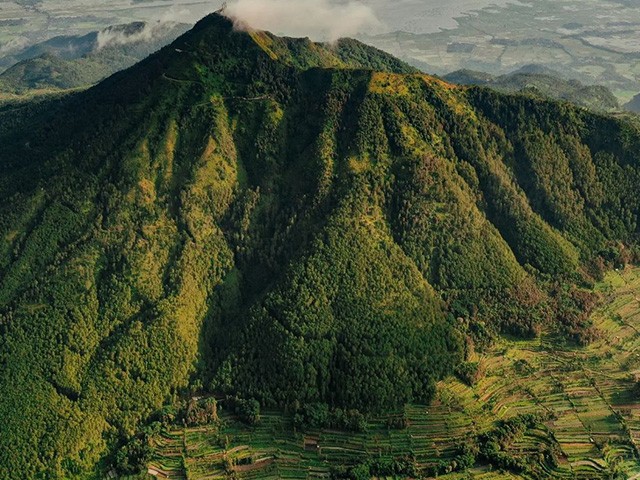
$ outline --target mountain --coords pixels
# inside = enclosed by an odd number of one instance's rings
[[[85,85],[90,85],[95,82],[96,76],[75,62],[67,61],[51,54],[44,54],[41,56],[20,62],[11,67],[0,75],[0,90],[13,93],[20,93],[30,90],[53,89],[68,89]],[[104,76],[107,71],[101,71],[97,77]]]
[[[4,64],[9,67],[0,74],[0,91],[20,94],[32,90],[77,88],[91,85],[122,69],[129,67],[172,41],[188,29],[189,25],[178,23],[163,23],[149,24],[142,22],[136,22],[129,24],[111,26],[99,31],[80,36],[59,36],[29,47],[10,57],[0,59],[0,65]]]
[[[450,73],[442,77],[448,82],[463,85],[486,85],[492,82],[496,78],[492,75],[484,72],[466,69],[462,69]]]
[[[486,73],[463,69],[448,74],[443,77],[447,81],[463,85],[476,85],[487,86],[502,92],[512,93],[516,92],[559,100],[565,100],[584,107],[599,111],[611,112],[619,109],[618,100],[607,87],[596,85],[585,85],[576,80],[569,80],[562,78],[560,74],[546,67],[535,65],[527,65],[509,74],[501,75],[496,77]]]
[[[560,72],[544,65],[532,63],[534,64],[530,64],[524,65],[510,73],[515,74],[526,74],[545,75],[553,77],[558,77],[565,80],[568,80],[568,78]]]
[[[80,58],[85,55],[92,53],[98,47],[98,30],[84,35],[71,35],[57,36],[47,40],[29,46],[20,51],[13,54],[10,58],[20,61],[29,60],[47,54],[52,55],[65,60],[72,60]],[[3,59],[3,63],[9,60],[10,59]]]
[[[452,85],[416,71],[389,55],[349,39],[329,46],[237,27],[225,17],[214,13],[161,51],[83,92],[0,106],[0,386],[0,478],[102,478],[114,465],[124,474],[148,454],[140,440],[145,423],[162,416],[162,407],[188,397],[216,394],[252,422],[258,405],[298,412],[330,410],[343,428],[357,428],[363,415],[392,411],[410,402],[426,404],[433,398],[436,382],[450,374],[469,375],[471,353],[503,332],[531,338],[547,328],[571,342],[588,343],[596,334],[587,317],[594,300],[582,289],[609,268],[636,259],[640,181],[638,129],[625,121],[549,100]]]
[[[624,110],[637,113],[640,112],[640,94],[638,94],[633,97],[630,101],[623,106]]]

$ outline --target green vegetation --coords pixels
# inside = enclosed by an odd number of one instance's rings
[[[259,431],[264,446],[291,441],[304,448],[291,426],[349,430],[352,436],[333,431],[337,452],[371,451],[368,442],[387,442],[380,432],[421,427],[422,433],[401,436],[397,446],[380,447],[386,458],[335,461],[335,476],[398,475],[451,472],[475,459],[515,468],[503,454],[548,420],[537,410],[515,422],[496,425],[488,395],[469,402],[469,412],[458,414],[455,405],[496,379],[491,363],[475,356],[501,342],[500,333],[514,333],[538,345],[552,335],[575,345],[598,341],[599,333],[589,315],[597,300],[586,288],[611,268],[636,261],[640,180],[637,154],[640,131],[632,124],[561,103],[456,86],[413,72],[403,63],[353,41],[342,42],[334,49],[304,40],[280,39],[264,32],[236,32],[228,19],[212,14],[171,45],[137,65],[83,92],[0,105],[0,361],[0,478],[101,478],[113,468],[126,475],[146,462],[153,442],[165,442],[166,467],[196,477],[209,469],[253,471],[253,464],[280,465],[271,458],[230,455],[226,435],[210,437],[222,416],[245,438]],[[467,383],[447,401],[435,386],[455,373]],[[189,445],[205,449],[206,465],[192,466]],[[518,469],[538,475],[538,463],[522,460]],[[443,422],[458,433],[438,438],[438,422]],[[460,444],[468,435],[478,451],[460,451]],[[555,443],[545,443],[547,450],[535,453],[551,458]],[[414,452],[414,437],[430,439]],[[180,405],[180,399],[195,397],[196,404]],[[171,427],[158,437],[162,422]]]
[[[485,366],[485,375],[471,386],[451,377],[439,383],[435,400],[429,406],[413,404],[386,414],[368,416],[365,430],[352,433],[324,424],[328,411],[320,406],[305,407],[304,417],[308,420],[302,428],[295,415],[278,411],[263,412],[260,425],[249,429],[223,406],[220,420],[203,427],[186,428],[166,422],[158,434],[150,439],[153,450],[150,466],[170,474],[171,478],[206,478],[298,478],[321,477],[357,479],[377,476],[418,478],[436,476],[447,480],[476,479],[588,479],[633,478],[640,473],[640,406],[634,389],[640,363],[636,350],[639,344],[640,310],[637,298],[640,287],[640,269],[632,268],[620,273],[610,273],[595,290],[606,299],[590,318],[602,337],[586,347],[579,347],[560,336],[547,332],[533,340],[499,340],[489,349],[471,357]]]
[[[4,71],[0,73],[0,93],[22,95],[77,88],[86,88],[115,73],[129,67],[167,44],[185,31],[186,24],[168,24],[148,25],[140,22],[130,24],[113,26],[99,32],[94,32],[83,36],[57,37],[28,48]],[[382,71],[390,70],[399,73],[415,73],[417,70],[386,53],[351,39],[342,39],[332,44],[313,43],[308,39],[282,39],[266,32],[252,32],[252,39],[267,52],[273,60],[290,64],[302,69],[317,67],[334,68],[359,67]],[[117,42],[103,46],[98,42],[99,34],[130,39],[122,44]]]

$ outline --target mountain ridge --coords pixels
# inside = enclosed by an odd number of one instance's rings
[[[412,70],[406,64],[357,42],[339,42],[333,50],[306,40],[281,39],[265,32],[238,32],[229,19],[213,14],[157,54],[87,90],[59,99],[0,112],[0,199],[0,306],[0,384],[13,387],[0,401],[0,472],[5,478],[87,476],[117,464],[128,442],[166,404],[202,392],[241,397],[271,407],[296,409],[313,404],[364,412],[386,411],[410,402],[429,402],[437,381],[464,364],[469,352],[503,331],[532,337],[546,327],[584,344],[595,334],[585,315],[592,299],[578,288],[598,277],[609,266],[634,259],[638,230],[638,130],[628,123],[560,103],[457,86]]]

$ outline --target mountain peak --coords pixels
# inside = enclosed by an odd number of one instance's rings
[[[387,53],[352,39],[343,39],[333,43],[316,43],[307,38],[280,37],[266,31],[247,28],[218,11],[203,18],[191,29],[169,45],[139,64],[131,74],[119,73],[102,87],[112,83],[126,82],[128,87],[120,86],[121,97],[125,98],[124,91],[130,91],[132,96],[126,96],[128,102],[141,95],[140,85],[161,85],[167,83],[204,89],[209,95],[215,93],[225,97],[259,97],[265,95],[274,95],[278,97],[283,94],[282,87],[294,79],[296,73],[314,68],[337,69],[357,69],[393,73],[416,73],[416,69]]]
[[[363,69],[397,73],[415,73],[417,70],[387,53],[352,39],[342,39],[333,43],[316,43],[307,38],[280,37],[266,31],[255,29],[243,24],[241,20],[235,20],[224,15],[223,11],[218,11],[205,17],[196,24],[194,28],[175,41],[168,50],[172,56],[188,57],[200,76],[205,74],[209,80],[215,76],[226,76],[236,84],[255,77],[256,69],[263,68],[293,68],[297,70],[305,70],[313,68]],[[270,63],[278,63],[281,67],[264,67]],[[180,69],[185,72],[185,62],[180,61]]]
[[[222,33],[230,34],[234,29],[234,24],[233,20],[223,14],[223,10],[218,10],[200,19],[194,26],[192,30],[194,32],[204,30],[209,30],[218,29]]]

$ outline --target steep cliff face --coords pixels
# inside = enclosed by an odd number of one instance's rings
[[[464,359],[464,334],[481,338],[501,330],[533,335],[542,325],[581,328],[558,320],[550,285],[585,281],[636,243],[639,200],[638,132],[631,125],[559,104],[453,86],[413,70],[394,58],[350,40],[332,47],[255,32],[236,32],[228,19],[212,14],[169,47],[90,90],[58,99],[0,111],[0,386],[0,477],[9,478],[84,476],[120,438],[133,434],[141,422],[191,383],[211,391],[257,398],[262,404],[283,406],[312,402],[365,410],[383,410],[411,401],[428,402],[435,384]]]

